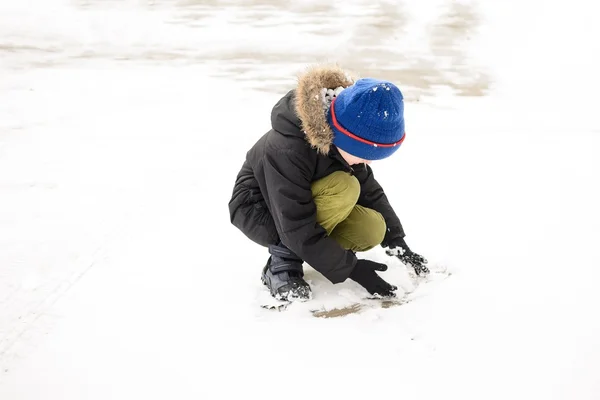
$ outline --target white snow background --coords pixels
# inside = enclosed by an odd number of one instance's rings
[[[250,242],[229,223],[227,203],[246,150],[269,128],[271,107],[285,93],[268,88],[294,85],[294,75],[312,60],[297,54],[314,54],[316,59],[336,62],[336,54],[353,54],[347,27],[371,4],[360,0],[330,3],[341,15],[319,13],[320,2],[267,2],[0,0],[0,399],[204,399],[257,396],[262,398],[543,399],[600,399],[600,254],[600,125],[598,111],[600,59],[596,4],[588,1],[466,1],[480,12],[481,24],[464,50],[490,73],[493,84],[487,97],[460,97],[444,86],[406,103],[407,139],[394,157],[372,165],[404,225],[411,248],[454,273],[448,280],[418,287],[410,304],[329,319],[313,318],[304,304],[279,314],[258,308],[262,286],[258,276],[267,256],[264,249]],[[386,50],[416,54],[426,46],[428,24],[448,5],[442,1],[401,2],[408,19],[404,47]],[[316,303],[332,306],[362,293],[352,281],[334,287],[309,270]],[[389,261],[390,270],[382,275],[408,292],[412,290],[405,268],[376,249],[363,256]],[[289,55],[290,62],[274,63],[268,52]],[[243,53],[264,55],[264,63],[237,55]],[[395,68],[379,58],[374,68]],[[269,18],[258,19],[252,14],[268,10]],[[306,14],[300,25],[293,18],[299,11]]]

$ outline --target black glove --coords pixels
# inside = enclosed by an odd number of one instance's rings
[[[375,271],[387,271],[387,265],[367,260],[359,259],[349,277],[350,278],[362,286],[372,295],[377,294],[384,297],[396,297],[394,291],[397,290],[397,287],[388,283],[381,278]]]
[[[417,275],[425,275],[430,272],[427,266],[427,260],[422,256],[410,250],[403,237],[397,236],[398,231],[393,229],[388,231],[381,245],[383,247],[388,247],[386,254],[397,257],[405,264],[410,267],[412,267]]]

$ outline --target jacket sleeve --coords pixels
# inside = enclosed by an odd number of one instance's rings
[[[361,193],[358,200],[358,204],[375,210],[382,214],[386,222],[388,232],[392,233],[396,237],[405,237],[404,230],[400,221],[394,210],[390,204],[382,188],[375,178],[370,166],[365,164],[361,164],[353,167],[355,174],[361,185]]]
[[[343,282],[348,278],[356,263],[356,256],[350,251],[346,250],[333,239],[328,236],[325,230],[316,220],[316,206],[313,200],[311,188],[312,170],[305,156],[290,150],[280,150],[276,156],[266,153],[263,158],[263,165],[265,176],[265,183],[261,190],[264,196],[269,199],[271,213],[282,243],[333,283]]]

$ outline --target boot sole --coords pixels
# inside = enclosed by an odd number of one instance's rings
[[[260,279],[264,286],[267,286],[272,297],[278,300],[291,302],[292,301],[298,301],[302,302],[310,300],[312,297],[312,292],[310,288],[303,287],[298,290],[299,293],[295,293],[294,291],[288,291],[283,294],[275,292],[274,293],[267,281],[267,279],[263,274]]]

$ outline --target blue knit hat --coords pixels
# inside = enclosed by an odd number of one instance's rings
[[[337,147],[357,157],[367,160],[379,160],[391,156],[400,146],[405,137],[404,111],[403,96],[399,88],[390,82],[369,78],[365,78],[357,81],[351,86],[345,89],[332,101],[327,116],[328,123],[334,133],[333,144]]]

